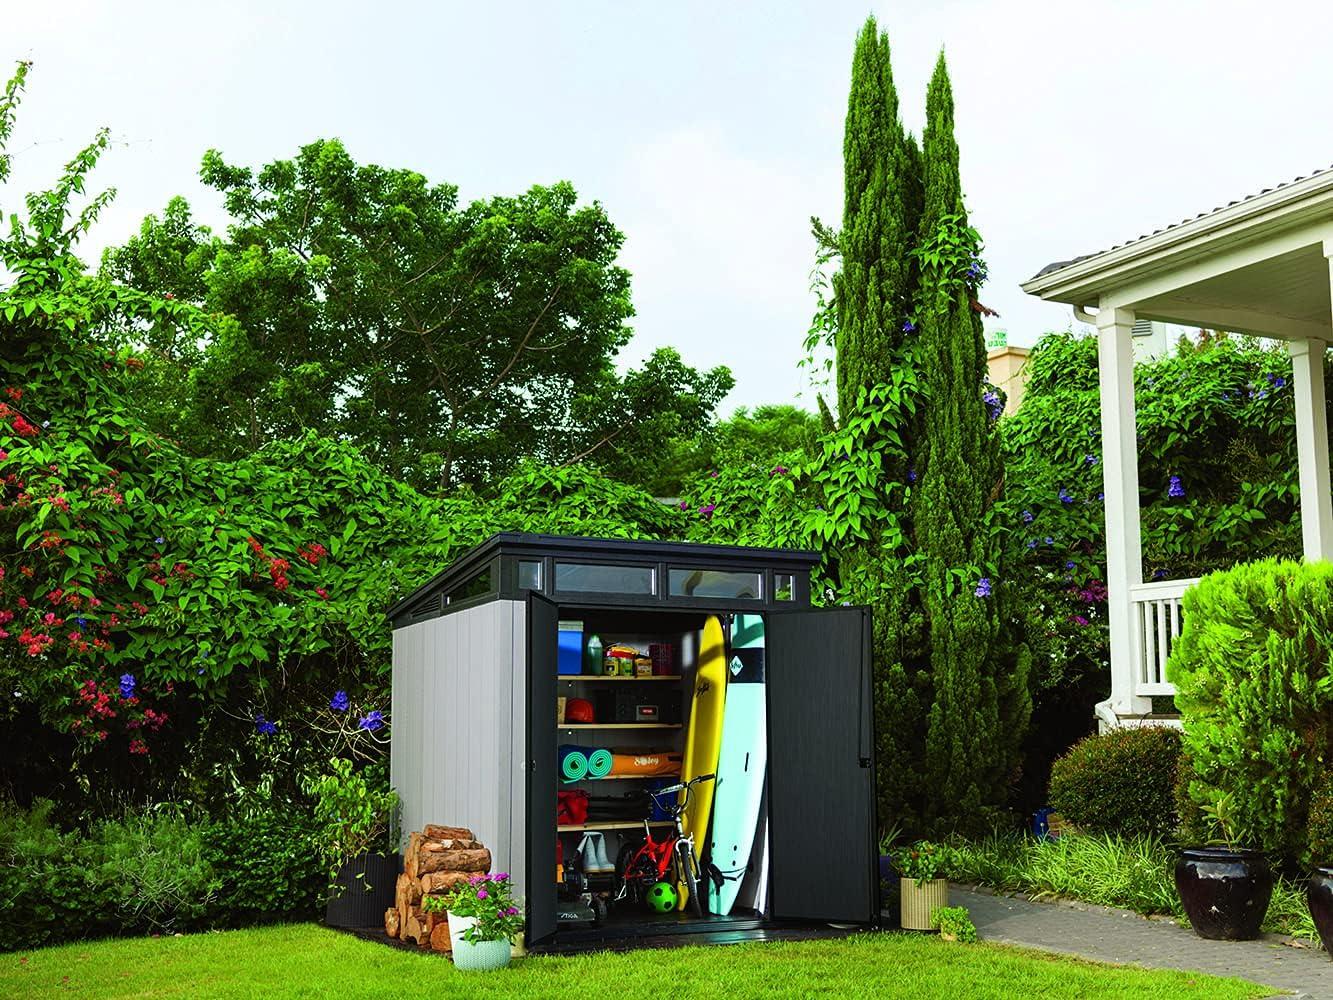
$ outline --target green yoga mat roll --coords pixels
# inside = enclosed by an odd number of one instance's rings
[[[577,748],[569,747],[561,747],[559,753],[561,773],[564,780],[571,782],[579,781],[588,776],[589,770],[589,761],[587,756]]]
[[[612,753],[608,749],[600,748],[592,751],[587,757],[587,773],[590,778],[602,778],[611,772],[614,762]]]

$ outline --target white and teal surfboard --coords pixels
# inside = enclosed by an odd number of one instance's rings
[[[763,618],[758,615],[737,615],[733,625],[726,698],[709,844],[709,859],[724,877],[720,888],[710,880],[708,894],[709,912],[726,916],[732,911],[751,862],[760,817],[767,760],[766,707]]]

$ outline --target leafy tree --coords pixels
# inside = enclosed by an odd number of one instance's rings
[[[203,157],[202,180],[222,193],[233,221],[224,239],[193,222],[185,202],[173,199],[162,218],[148,218],[137,237],[105,255],[103,274],[134,287],[198,304],[207,312],[235,318],[201,341],[150,325],[140,333],[146,364],[135,390],[153,415],[153,424],[197,454],[232,458],[308,430],[350,441],[387,473],[427,489],[497,481],[525,456],[552,463],[594,459],[615,467],[643,439],[696,431],[731,385],[728,371],[694,372],[672,354],[658,354],[640,371],[618,376],[610,359],[629,340],[629,274],[614,263],[623,238],[598,204],[579,206],[573,186],[563,183],[462,205],[453,185],[431,183],[414,171],[357,164],[337,141],[318,141],[257,171],[227,163],[216,150]]]
[[[972,306],[972,291],[984,277],[975,232],[968,227],[960,183],[958,150],[953,133],[953,100],[945,60],[941,53],[927,93],[927,122],[923,141],[924,209],[921,234],[920,360],[930,403],[924,410],[918,459],[921,484],[914,498],[916,540],[922,557],[932,699],[927,722],[925,775],[932,793],[925,801],[925,815],[934,825],[973,827],[984,824],[987,813],[1003,805],[1019,763],[1019,753],[1030,710],[1027,680],[1030,654],[1017,641],[1019,623],[1013,615],[1017,590],[1008,579],[997,504],[1003,488],[1003,459],[995,423],[1003,404],[991,393],[983,400],[987,368],[982,321]]]
[[[784,403],[736,409],[731,417],[713,424],[691,439],[677,438],[665,459],[658,461],[655,476],[646,480],[645,486],[657,496],[678,497],[700,480],[721,469],[753,467],[767,471],[779,464],[795,465],[813,449],[821,429],[818,417],[796,406]]]

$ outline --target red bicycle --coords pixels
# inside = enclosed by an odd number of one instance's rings
[[[651,887],[659,882],[666,881],[675,884],[678,880],[667,877],[674,863],[686,891],[687,905],[696,918],[703,916],[700,888],[700,871],[692,834],[686,835],[680,823],[696,784],[714,780],[715,774],[700,775],[686,783],[668,786],[649,793],[656,804],[671,817],[674,829],[661,840],[654,840],[648,818],[644,820],[644,840],[640,843],[626,843],[617,855],[614,901],[644,902]]]

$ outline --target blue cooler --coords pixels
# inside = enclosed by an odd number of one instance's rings
[[[559,621],[558,626],[558,675],[576,675],[582,673],[583,646],[583,621]]]

